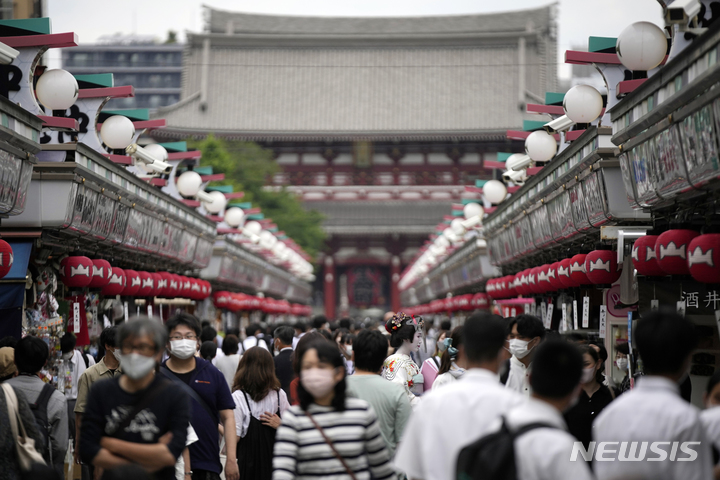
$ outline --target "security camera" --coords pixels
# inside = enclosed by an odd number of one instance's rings
[[[1,42],[0,43],[0,64],[5,64],[3,65],[11,64],[14,60],[19,55],[19,51]]]
[[[482,221],[482,217],[479,215],[477,215],[465,220],[462,222],[462,226],[467,230],[469,230],[480,224]]]
[[[687,25],[692,19],[698,15],[701,9],[701,4],[700,0],[675,0],[666,8],[665,17],[666,24],[676,24]]]
[[[146,164],[148,168],[160,173],[164,172],[172,167],[170,164],[157,159],[151,155],[143,148],[136,144],[130,144],[126,149],[126,153],[136,159],[141,161]]]
[[[522,185],[527,178],[527,174],[525,170],[517,171],[512,171],[508,170],[501,175],[506,182],[510,181],[517,185]]]
[[[530,156],[526,155],[520,155],[514,159],[509,165],[506,161],[506,166],[510,172],[511,171],[518,172],[523,170],[530,166],[533,162]]]
[[[560,117],[549,122],[543,126],[543,129],[550,133],[550,134],[559,133],[567,130],[575,124],[566,114]]]
[[[196,196],[197,199],[203,202],[210,203],[212,202],[214,198],[209,194],[203,190],[199,190]]]

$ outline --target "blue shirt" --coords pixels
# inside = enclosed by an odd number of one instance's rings
[[[219,474],[223,471],[219,458],[218,423],[220,410],[233,410],[235,406],[230,390],[222,373],[208,361],[195,357],[196,368],[187,379],[189,385],[208,406],[214,417],[195,399],[191,399],[191,424],[198,437],[198,441],[189,446],[192,469],[211,471]],[[162,365],[167,367],[166,362]]]

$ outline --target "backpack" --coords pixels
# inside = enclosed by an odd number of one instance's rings
[[[29,404],[32,412],[35,418],[36,427],[43,441],[43,445],[37,446],[38,451],[42,453],[43,457],[48,465],[52,465],[52,450],[50,440],[50,426],[48,416],[48,403],[55,389],[51,384],[45,384],[38,397],[35,403]]]
[[[497,431],[482,437],[461,450],[456,463],[456,480],[517,480],[517,475],[514,446],[515,439],[527,432],[539,428],[557,428],[551,425],[540,423],[533,423],[524,426],[515,431],[511,432],[506,424],[506,420],[503,416],[501,428]]]

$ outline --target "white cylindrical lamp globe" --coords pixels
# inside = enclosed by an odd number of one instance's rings
[[[121,115],[113,115],[105,120],[102,125],[100,132],[101,138],[104,144],[112,149],[124,149],[132,143],[136,132],[132,121],[126,117]]]
[[[62,69],[51,69],[45,71],[39,78],[35,87],[35,92],[40,103],[47,108],[51,110],[65,110],[69,108],[74,104],[78,97],[79,91],[78,83],[74,76],[67,71]]]
[[[244,213],[242,209],[238,207],[232,207],[226,210],[224,217],[225,222],[232,228],[237,228],[242,225],[244,218]]]
[[[203,206],[209,213],[217,215],[223,211],[227,203],[227,200],[222,192],[216,191],[212,191],[207,193],[212,198],[212,202],[203,202]]]
[[[634,23],[625,28],[620,34],[617,39],[616,50],[617,55],[623,65],[627,68],[634,71],[648,71],[660,65],[665,57],[667,50],[667,38],[661,28],[652,23],[643,21]]]
[[[499,204],[506,198],[507,194],[507,189],[505,185],[501,182],[497,180],[489,180],[482,186],[483,194],[488,201],[493,204]]]
[[[248,236],[254,235],[258,236],[262,231],[262,225],[258,222],[253,220],[246,223],[243,228],[243,232]]]
[[[603,106],[603,99],[601,94],[594,88],[588,85],[576,85],[569,90],[565,95],[563,101],[563,108],[567,116],[575,123],[590,123],[597,119],[602,112]]]
[[[165,148],[158,144],[149,144],[143,147],[146,152],[150,155],[158,160],[165,162],[168,160],[168,153]]]
[[[525,149],[528,156],[535,162],[548,162],[554,157],[557,151],[557,144],[554,136],[543,130],[538,130],[531,133],[527,138],[525,142]]]
[[[195,197],[198,193],[202,184],[202,178],[196,171],[186,171],[176,178],[176,186],[180,194],[185,197]]]
[[[463,214],[465,219],[468,219],[479,216],[482,217],[484,214],[484,209],[479,203],[473,202],[465,205],[463,209]]]

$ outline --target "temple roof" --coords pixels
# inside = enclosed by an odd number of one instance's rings
[[[433,233],[435,227],[449,211],[449,201],[413,201],[394,200],[390,201],[320,201],[306,202],[304,207],[318,211],[327,216],[322,227],[330,235],[345,234],[375,235],[396,233],[401,234],[415,234],[428,235]]]
[[[168,128],[155,134],[166,137],[212,132],[231,138],[254,140],[305,139],[309,140],[344,139],[502,139],[505,129],[522,127],[525,102],[553,89],[556,81],[556,56],[552,7],[488,15],[385,18],[345,18],[256,15],[209,10],[209,34],[189,34],[185,54],[181,101],[176,105],[159,109],[156,115],[167,119]],[[520,44],[527,45],[521,56]]]

